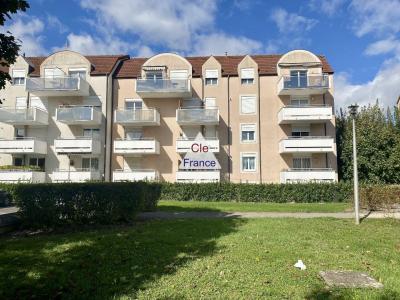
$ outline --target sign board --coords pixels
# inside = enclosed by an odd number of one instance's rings
[[[192,144],[191,143],[190,149],[186,154],[179,166],[179,170],[217,170],[221,169],[221,167],[213,152],[210,152],[209,146],[205,144],[205,139],[200,132],[196,137]]]

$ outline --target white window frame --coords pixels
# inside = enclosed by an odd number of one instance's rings
[[[142,99],[138,98],[125,98],[124,101],[124,109],[126,109],[126,103],[128,102],[132,102],[136,103],[141,102],[141,109],[145,108],[144,107],[144,103]],[[140,110],[135,108],[134,108],[134,110]]]
[[[257,124],[255,123],[241,123],[239,124],[240,132],[240,143],[246,144],[253,143],[257,143]],[[254,126],[254,139],[252,140],[243,140],[242,137],[243,127],[245,127],[246,126]],[[246,131],[248,131],[247,129]]]
[[[298,132],[308,132],[308,136],[310,136],[311,136],[311,126],[309,125],[292,125],[291,130],[291,136],[294,136],[293,133]],[[303,136],[303,137],[307,137],[307,136]]]
[[[257,172],[257,166],[258,154],[255,152],[241,152],[240,155],[240,169],[241,173],[253,173]],[[243,167],[243,158],[245,157],[253,157],[255,158],[254,163],[254,167],[256,167],[252,170],[244,170]]]
[[[251,95],[240,95],[239,98],[239,111],[240,115],[256,115],[257,113],[257,96],[253,94]],[[242,110],[242,101],[244,97],[253,97],[254,99],[254,112],[246,113],[245,114]]]
[[[82,67],[83,68],[69,68],[68,71],[68,76],[71,76],[70,72],[77,72],[82,73],[80,72],[85,72],[84,77],[78,76],[81,78],[86,79],[87,74],[88,76],[87,69]]]
[[[295,169],[294,164],[294,160],[297,159],[301,159],[301,160],[305,159],[309,159],[310,161],[310,169],[312,169],[312,156],[310,155],[305,154],[303,155],[299,154],[292,156],[292,169]],[[302,167],[302,168],[299,169],[306,169]],[[300,163],[303,164],[303,162]]]
[[[204,107],[207,108],[216,108],[217,106],[217,104],[216,97],[205,97],[204,100]],[[212,101],[214,101],[215,105],[213,106],[211,106],[207,105],[207,100]]]
[[[243,85],[247,85],[254,84],[255,80],[255,72],[254,68],[242,68],[240,72],[240,77],[242,86]],[[252,76],[248,75],[243,75],[243,73],[247,73],[245,72],[252,73]]]
[[[17,86],[24,86],[26,81],[26,71],[23,69],[13,69],[11,73],[12,81],[12,85]],[[14,72],[15,73],[19,73],[19,76],[15,76]],[[14,79],[18,79],[18,82],[15,82]],[[20,75],[22,75],[23,72],[23,76],[21,77]]]
[[[27,97],[16,97],[15,106],[16,109],[23,109],[27,108]],[[20,106],[16,104],[18,104],[18,100],[19,98],[21,102],[22,98],[24,102],[24,106]]]
[[[218,69],[206,69],[205,72],[205,80],[204,84],[208,86],[214,86],[218,85],[218,81],[219,75]],[[213,73],[211,74],[206,74],[208,73]]]
[[[292,102],[295,101],[307,101],[307,104],[303,106],[309,106],[310,104],[310,97],[308,96],[291,96],[290,99],[290,104],[291,106],[295,106]],[[302,107],[302,105],[296,105],[297,108],[298,107]]]

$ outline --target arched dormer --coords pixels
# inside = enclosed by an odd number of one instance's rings
[[[189,61],[185,58],[177,54],[173,53],[160,53],[149,58],[142,66],[142,78],[146,77],[146,71],[157,70],[162,71],[165,78],[171,78],[172,72],[187,71],[187,78],[191,78],[192,72],[192,66]]]
[[[299,68],[303,69],[307,69],[309,74],[322,74],[322,63],[320,59],[316,55],[309,51],[305,50],[295,50],[288,52],[282,56],[279,60],[277,64],[277,70],[278,76],[284,76],[290,74],[290,69]]]

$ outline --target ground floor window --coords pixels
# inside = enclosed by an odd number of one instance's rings
[[[254,153],[242,153],[241,156],[241,171],[244,172],[252,172],[256,171],[256,154]]]
[[[45,158],[37,158],[33,157],[29,159],[29,166],[39,167],[42,170],[44,170],[45,166]]]
[[[13,165],[16,166],[23,166],[23,158],[19,157],[15,157],[14,160],[14,161]]]
[[[98,158],[82,158],[82,169],[89,170],[99,170],[99,162]]]

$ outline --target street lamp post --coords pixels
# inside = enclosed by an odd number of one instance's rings
[[[360,224],[359,211],[359,197],[358,176],[357,158],[356,137],[356,125],[355,120],[357,113],[358,107],[359,106],[355,104],[348,106],[350,114],[352,117],[352,122],[353,144],[353,171],[354,193],[354,198],[355,216],[355,220],[356,224]]]

